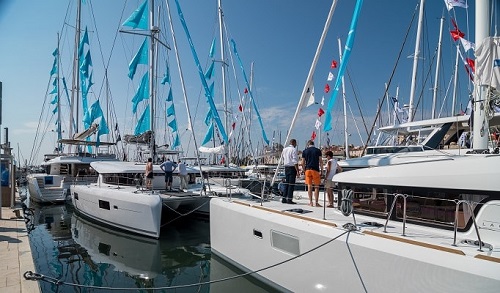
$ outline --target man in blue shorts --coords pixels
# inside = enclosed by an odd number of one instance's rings
[[[174,161],[173,163],[168,157],[167,160],[160,165],[161,170],[165,173],[165,176],[166,190],[172,190],[172,187],[173,171],[176,169],[177,165]]]

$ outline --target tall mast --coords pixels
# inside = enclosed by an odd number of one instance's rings
[[[226,71],[225,52],[223,26],[224,26],[223,21],[223,14],[221,0],[218,0],[218,5],[219,27],[219,31],[221,59],[222,71],[221,69],[222,75],[222,92],[224,107],[224,125],[225,129],[228,129],[228,114],[227,103],[226,80]],[[230,154],[230,149],[228,145],[224,148],[228,151],[223,154],[226,158],[224,161],[225,166],[228,166],[229,162]]]
[[[347,113],[347,106],[345,90],[344,77],[342,77],[342,92],[343,102],[344,122],[344,130],[345,150],[345,159],[349,159],[349,151],[348,134]],[[340,61],[342,60],[342,47],[340,38],[338,38],[339,53]]]
[[[201,161],[199,153],[198,148],[197,140],[192,127],[193,124],[188,101],[187,93],[185,85],[183,73],[181,67],[181,61],[179,56],[177,44],[170,10],[169,1],[167,0],[165,1],[168,15],[170,28],[172,35],[172,42],[173,42],[179,75],[182,88],[184,101],[186,106],[186,110],[188,121],[188,128],[191,132],[193,137],[193,141],[195,146],[195,153],[199,167],[199,170],[201,178],[204,178],[203,174]]]
[[[73,134],[78,132],[78,119],[75,125],[75,129],[73,129],[73,124],[71,121],[74,121],[75,112],[76,110],[76,117],[79,117],[79,93],[80,89],[79,82],[80,84],[79,71],[80,57],[78,53],[79,44],[80,40],[81,20],[81,0],[78,0],[77,9],[75,36],[74,57],[72,83],[71,103],[70,108],[70,122],[69,138],[73,137]]]
[[[480,80],[475,80],[474,84],[473,122],[473,148],[476,152],[488,149],[488,137],[489,129],[484,129],[488,124],[486,120],[485,109],[489,105],[485,105],[485,101],[488,91],[488,85],[483,84],[479,84]],[[490,36],[489,30],[490,12],[490,0],[476,0],[475,21],[475,39],[476,46],[480,46],[485,38]],[[478,78],[476,74],[475,79]]]
[[[157,27],[155,27],[154,12],[154,0],[149,0],[149,21],[150,35],[149,58],[149,78],[150,112],[150,128],[152,133],[150,143],[150,150],[153,161],[156,161],[156,150],[155,135],[156,137],[155,128],[155,106],[156,102],[155,95],[155,79],[156,75],[155,66],[155,56],[157,43],[156,40],[156,36],[159,31]]]
[[[60,47],[60,37],[58,32],[57,34],[57,56],[56,54],[57,62],[56,80],[57,84],[57,98],[58,96],[57,105],[57,138],[58,142],[57,145],[58,153],[62,153],[62,143],[59,141],[62,139],[61,118],[61,104],[60,99],[61,101],[60,86],[60,65],[61,67],[60,58],[60,51],[59,53]]]
[[[441,16],[440,23],[440,29],[437,53],[437,58],[435,74],[435,81],[433,90],[433,94],[432,109],[431,118],[434,119],[436,114],[436,108],[437,98],[439,74],[441,55],[442,39],[444,22],[444,18],[445,17]],[[452,115],[454,115],[454,104],[452,107]]]
[[[423,16],[425,0],[421,0],[420,3],[419,18],[417,32],[415,47],[413,59],[413,67],[411,87],[410,94],[409,108],[408,117],[408,122],[413,122],[414,103],[415,91],[417,74],[418,60],[420,56],[420,43],[422,31],[423,20]]]

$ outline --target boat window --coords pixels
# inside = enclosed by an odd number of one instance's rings
[[[107,174],[103,174],[103,179],[105,183],[124,186],[134,186],[141,185],[142,175],[144,174],[136,173],[138,174],[130,173],[111,173]]]
[[[476,207],[488,200],[488,196],[484,195],[468,193],[463,193],[451,190],[447,191],[438,191],[422,188],[406,188],[380,187],[376,188],[359,186],[354,188],[353,205],[355,212],[381,217],[387,217],[396,194],[403,194],[407,195],[406,202],[406,216],[408,220],[432,226],[437,226],[449,229],[453,229],[456,214],[458,217],[458,229],[464,229],[472,224],[472,217],[469,209],[467,203],[471,206],[473,212],[477,212]],[[391,219],[403,220],[404,212],[404,197],[397,197]],[[456,213],[457,204],[458,204],[458,212]]]

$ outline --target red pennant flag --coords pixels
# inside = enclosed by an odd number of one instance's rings
[[[243,112],[243,109],[241,103],[239,106],[239,111],[242,112]]]
[[[337,63],[334,59],[331,64],[331,68],[337,68]]]
[[[451,21],[454,28],[454,30],[450,31],[452,37],[456,42],[459,39],[464,37],[465,35],[464,33],[460,31],[454,19],[452,17]]]
[[[454,41],[460,40],[459,39],[464,37],[465,35],[464,33],[457,29],[455,30],[450,31],[450,33]]]
[[[325,113],[323,109],[321,108],[319,108],[318,113],[319,118],[320,117]]]
[[[234,131],[236,124],[234,121],[232,124],[232,128]]]
[[[245,95],[246,94],[248,93],[248,89],[246,87],[244,90]]]
[[[315,140],[316,136],[316,132],[314,131],[313,131],[311,136],[311,140]]]
[[[324,89],[325,93],[329,93],[330,89],[330,86],[327,84],[326,84]]]
[[[471,68],[473,73],[475,72],[475,64],[474,60],[470,59],[471,58],[466,58],[467,63],[470,68]]]

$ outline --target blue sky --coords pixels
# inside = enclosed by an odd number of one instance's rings
[[[259,109],[268,138],[283,142],[299,100],[332,1],[267,0],[239,1],[222,1],[226,29],[235,41],[247,75],[253,62],[253,94]],[[57,32],[61,33],[61,46],[69,57],[64,62],[69,63],[73,40],[70,28],[74,23],[76,1],[49,0],[41,1],[15,0],[0,0],[0,79],[3,83],[3,112],[2,127],[9,127],[9,138],[15,156],[23,162],[29,159],[32,152],[36,129],[46,94],[50,92],[49,75],[53,60],[52,53],[57,45]],[[349,121],[350,142],[358,146],[367,138],[366,129],[371,129],[378,103],[383,96],[409,27],[409,35],[404,46],[389,89],[389,96],[395,96],[399,86],[399,100],[408,104],[413,60],[409,57],[414,52],[417,16],[410,27],[410,21],[419,1],[365,0],[362,8],[357,31],[345,79]],[[106,100],[103,67],[107,67],[110,97],[122,135],[130,132],[134,125],[130,102],[138,83],[138,78],[131,82],[128,78],[128,63],[143,39],[117,32],[120,25],[142,1],[132,0],[87,1],[82,13],[82,23],[88,25],[94,69],[93,99]],[[417,97],[423,92],[420,108],[429,109],[432,97],[431,90],[435,67],[430,68],[437,45],[440,16],[445,15],[442,66],[439,90],[440,100],[451,100],[448,90],[456,53],[448,32],[451,28],[450,16],[442,0],[426,0],[421,63],[418,75]],[[338,38],[345,43],[355,1],[339,1],[314,76],[314,85],[317,103],[324,96],[327,104],[331,93],[326,94],[323,90],[327,82],[333,89],[334,81],[326,81],[329,71],[337,76],[337,69],[330,69],[331,60],[339,61]],[[216,1],[179,0],[202,66],[207,66],[209,49],[213,38],[218,36]],[[183,31],[179,24],[177,13],[173,10],[174,24],[195,132],[199,145],[206,131],[203,121],[208,107],[203,98],[201,83]],[[190,133],[186,131],[187,119],[173,51],[168,52],[172,75],[172,86],[182,147],[186,155],[192,156],[194,151]],[[291,136],[297,138],[300,149],[311,136],[320,105],[314,105],[302,110]],[[328,133],[332,144],[343,144],[343,121],[340,95],[333,110],[333,130]],[[41,162],[41,154],[53,152],[56,137],[50,125],[34,163]],[[467,104],[469,85],[461,63],[458,104]],[[229,83],[233,108],[239,104],[235,91],[245,89],[240,70],[235,63],[238,79]],[[473,41],[473,31],[469,32],[464,9],[456,9],[455,17],[466,38]],[[253,147],[262,147],[259,125],[256,120],[252,123]],[[62,64],[69,83],[70,64]],[[322,133],[316,143],[324,146],[326,136]],[[450,115],[450,105],[443,107],[443,115]],[[426,117],[425,110],[421,110],[415,117]],[[172,46],[170,32],[166,31],[168,42]],[[166,89],[161,89],[160,95],[166,95]],[[223,104],[218,94],[217,105]],[[468,15],[474,15],[471,7]]]

